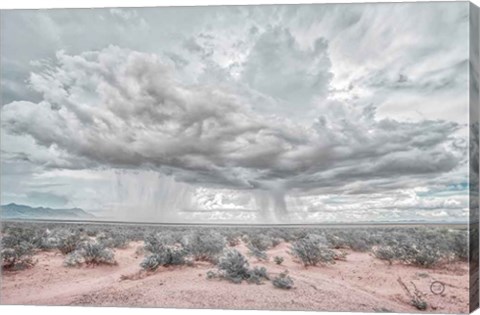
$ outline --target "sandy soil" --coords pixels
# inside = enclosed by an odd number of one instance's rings
[[[276,288],[269,282],[259,285],[243,283],[235,284],[222,280],[206,280],[206,271],[215,269],[210,263],[196,263],[192,266],[162,268],[152,273],[142,272],[139,265],[144,256],[135,252],[142,243],[131,243],[128,248],[115,251],[118,265],[71,268],[63,267],[64,256],[57,252],[42,252],[36,255],[37,263],[32,269],[13,272],[5,272],[2,276],[0,303],[5,304],[123,306],[201,308],[252,309],[314,310],[329,311],[375,311],[416,312],[405,292],[397,281],[399,277],[412,289],[414,284],[424,297],[428,304],[427,312],[452,313],[468,313],[468,264],[458,263],[432,269],[425,269],[397,264],[389,265],[365,253],[347,251],[346,260],[332,265],[305,268],[287,253],[289,244],[282,244],[269,251],[270,262],[257,262],[255,258],[250,258],[250,265],[265,266],[272,276],[288,269],[296,287],[288,291]],[[433,281],[442,281],[445,285],[445,292],[439,296],[431,293],[430,286]],[[276,265],[271,258],[278,255],[286,258],[282,265]],[[236,248],[245,253],[245,247],[240,245]]]

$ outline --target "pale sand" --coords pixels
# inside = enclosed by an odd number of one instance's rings
[[[311,310],[328,311],[379,311],[416,312],[397,280],[399,276],[404,283],[411,286],[411,280],[423,294],[429,306],[426,312],[453,313],[468,313],[468,263],[454,263],[446,266],[427,269],[397,264],[389,265],[368,254],[349,251],[345,261],[337,261],[332,265],[305,268],[288,254],[289,245],[284,243],[269,251],[270,262],[257,262],[255,258],[249,257],[251,266],[265,266],[272,277],[286,269],[295,282],[295,289],[285,290],[275,288],[270,281],[260,285],[243,283],[235,284],[222,280],[206,280],[206,271],[215,269],[211,264],[200,262],[192,266],[162,268],[152,273],[141,272],[139,265],[144,256],[136,254],[136,249],[141,247],[143,243],[131,243],[128,248],[115,250],[118,266],[105,266],[69,268],[63,266],[64,256],[55,251],[38,253],[35,257],[38,261],[34,268],[13,272],[5,272],[2,276],[0,303],[5,304],[125,306],[147,307],[251,309]],[[435,295],[430,292],[430,283],[435,280],[445,283],[444,295]],[[282,265],[276,265],[272,258],[277,255],[286,258]],[[246,247],[240,244],[237,249],[246,254]]]

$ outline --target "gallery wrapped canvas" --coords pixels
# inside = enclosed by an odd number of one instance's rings
[[[26,10],[1,10],[1,305],[59,305],[377,312],[468,313],[478,308],[479,10],[469,2],[321,4]]]

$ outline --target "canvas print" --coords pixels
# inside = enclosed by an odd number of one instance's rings
[[[1,10],[1,305],[57,305],[333,311],[467,313],[478,307],[478,178],[479,34],[478,9],[468,2],[389,3],[77,9]]]

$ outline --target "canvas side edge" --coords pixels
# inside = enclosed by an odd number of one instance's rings
[[[469,140],[469,228],[469,311],[472,312],[479,308],[479,253],[478,249],[479,245],[479,102],[480,100],[479,95],[480,45],[479,37],[480,33],[479,24],[479,8],[470,2],[469,11],[469,130],[470,128]]]

